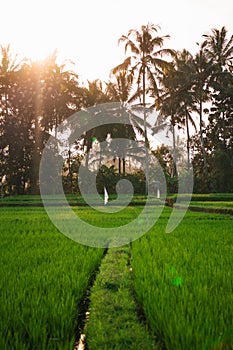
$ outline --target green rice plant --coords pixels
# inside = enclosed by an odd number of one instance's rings
[[[190,206],[204,208],[222,209],[229,209],[233,210],[233,201],[203,201],[205,202],[199,201],[192,201],[190,204]]]
[[[13,205],[18,206],[43,205],[42,199],[40,195],[15,195],[13,196],[7,196],[3,198],[0,198],[0,206],[7,206]],[[65,196],[69,204],[73,206],[86,205],[85,199],[81,195],[71,194],[66,194]],[[48,195],[44,197],[48,203],[61,204],[65,204],[63,196],[59,195]],[[144,205],[147,200],[147,196],[143,195],[137,195],[134,195],[129,205]],[[89,201],[95,205],[99,204],[95,196],[90,194],[86,195]],[[109,194],[109,205],[111,205],[111,202],[117,199],[117,194]],[[150,201],[153,201],[153,204],[160,205],[160,200],[155,199],[157,198],[151,196]],[[100,194],[100,198],[103,198],[103,194]]]
[[[6,350],[24,350],[72,349],[79,330],[78,315],[83,311],[78,307],[87,287],[92,274],[102,259],[103,249],[95,249],[80,245],[70,240],[60,233],[49,220],[43,208],[20,208],[1,208],[0,245],[1,254],[0,259],[0,348]]]
[[[135,291],[138,301],[143,307],[151,329],[164,344],[167,350],[194,350],[233,349],[233,307],[233,237],[232,233],[233,221],[232,217],[225,215],[194,213],[188,212],[179,227],[172,234],[166,234],[164,230],[167,218],[170,213],[170,209],[166,208],[160,220],[148,234],[133,243],[132,248],[132,261]]]
[[[209,193],[207,194],[192,194],[192,201],[203,201],[201,202],[210,201],[222,201],[226,202],[229,201],[233,201],[233,193]],[[170,198],[174,199],[175,202],[178,194],[168,194],[167,197]],[[186,194],[181,194],[183,195],[180,195],[184,201],[187,196]]]

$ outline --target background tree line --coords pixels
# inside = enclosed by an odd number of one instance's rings
[[[159,147],[154,151],[164,170],[171,191],[175,191],[178,176],[177,165],[180,153],[177,137],[179,130],[184,130],[187,159],[187,170],[192,163],[194,171],[194,192],[232,192],[233,186],[233,35],[229,36],[225,27],[211,30],[209,34],[203,34],[202,42],[197,45],[197,52],[194,56],[186,50],[180,51],[164,48],[164,42],[169,36],[158,36],[160,28],[151,23],[138,29],[131,30],[118,41],[125,44],[126,59],[117,66],[113,68],[108,82],[102,82],[98,79],[88,83],[86,87],[80,85],[77,73],[67,69],[65,64],[58,65],[55,53],[40,63],[27,60],[18,62],[17,57],[12,57],[9,47],[1,47],[0,80],[0,174],[1,192],[11,194],[38,193],[38,174],[41,155],[45,144],[51,133],[61,122],[80,109],[108,102],[120,102],[125,106],[130,106],[130,116],[131,128],[120,128],[118,124],[100,127],[84,134],[82,141],[76,145],[81,151],[86,152],[92,148],[93,138],[103,142],[109,134],[113,137],[125,137],[133,140],[140,134],[148,146],[148,127],[155,134],[162,129],[172,135],[173,143],[171,151],[165,144]],[[68,151],[64,168],[64,186],[68,192],[77,191],[77,178],[72,175],[77,174],[81,156],[73,155]],[[109,170],[103,167],[99,177],[104,182],[103,176],[113,176],[116,182],[116,172],[125,174],[126,170],[124,154],[118,150],[115,154],[118,159],[117,165]],[[150,126],[148,117],[152,110],[158,111],[158,117],[155,125]],[[133,111],[134,105],[142,111],[142,119]],[[136,177],[142,182],[143,176],[137,173]],[[199,122],[194,122],[197,115]]]

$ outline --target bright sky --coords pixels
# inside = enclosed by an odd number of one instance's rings
[[[122,34],[127,34],[128,30],[138,28],[142,25],[148,23],[159,24],[161,28],[159,35],[171,35],[170,40],[166,41],[164,47],[179,49],[185,48],[194,53],[197,49],[196,42],[201,41],[201,36],[212,28],[220,28],[225,25],[229,33],[233,35],[233,0],[227,0],[139,0],[58,0],[1,0],[0,44],[4,46],[10,44],[13,53],[18,53],[20,57],[25,56],[34,60],[43,58],[57,49],[59,60],[71,59],[75,64],[75,70],[85,82],[86,79],[92,80],[99,78],[103,80],[108,80],[110,70],[125,58],[123,45],[119,47],[117,41]]]

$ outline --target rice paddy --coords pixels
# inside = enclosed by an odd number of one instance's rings
[[[127,286],[127,298],[119,298],[126,303],[128,298],[132,298],[143,312],[147,331],[154,340],[153,349],[182,350],[196,350],[233,349],[233,217],[229,215],[187,212],[181,224],[170,234],[163,232],[171,212],[171,208],[164,208],[163,212],[156,224],[146,235],[126,246],[127,254],[127,267],[122,267],[123,286]],[[23,350],[72,349],[82,330],[79,322],[81,311],[80,304],[94,272],[100,266],[100,276],[93,288],[93,292],[99,288],[104,278],[103,249],[86,247],[70,240],[59,232],[50,221],[43,207],[27,207],[1,207],[0,246],[0,349],[9,350]],[[95,308],[104,312],[90,316],[90,320],[98,320],[86,325],[88,337],[92,343],[92,349],[117,349],[116,340],[120,344],[124,344],[124,340],[119,339],[121,335],[126,337],[123,327],[121,332],[111,339],[102,336],[108,332],[107,326],[102,317],[106,319],[105,306],[108,300],[98,298],[100,291],[96,295],[92,294],[91,301]],[[141,206],[132,206],[117,214],[107,214],[105,221],[99,212],[85,207],[74,207],[74,212],[92,225],[110,227],[124,224],[141,212]],[[127,331],[127,349],[137,349],[132,329],[141,329],[129,327]],[[120,316],[119,308],[111,307],[111,319]],[[126,308],[122,313],[123,319],[132,319]],[[108,274],[114,276],[114,264],[108,268]],[[132,268],[131,282],[127,281],[127,272]],[[131,313],[138,314],[131,308]]]

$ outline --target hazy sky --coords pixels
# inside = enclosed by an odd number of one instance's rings
[[[227,0],[141,0],[81,0],[68,0],[64,1],[56,0],[1,0],[0,7],[1,11],[0,30],[0,45],[10,44],[13,53],[33,59],[40,59],[57,49],[60,60],[69,59],[75,62],[75,70],[83,80],[99,78],[103,80],[108,80],[110,70],[124,59],[124,48],[117,43],[119,37],[123,34],[127,34],[128,30],[148,23],[159,24],[161,28],[159,35],[169,34],[171,38],[165,42],[164,47],[179,49],[185,48],[194,53],[197,48],[196,42],[201,41],[201,36],[212,28],[221,28],[224,24],[231,35],[233,32],[233,0]]]

